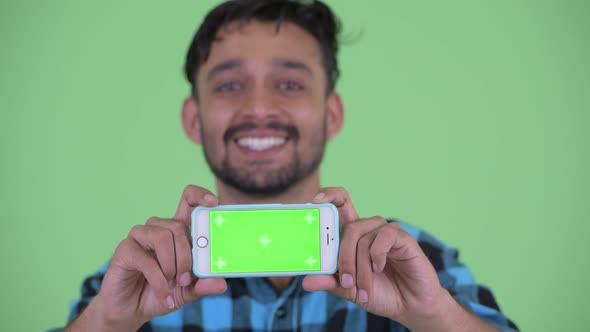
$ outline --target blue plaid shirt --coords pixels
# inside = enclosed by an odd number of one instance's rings
[[[204,297],[164,316],[154,318],[142,326],[139,331],[185,332],[190,331],[216,332],[225,331],[241,332],[252,331],[260,332],[265,331],[328,331],[333,332],[340,331],[351,332],[366,331],[377,332],[382,331],[397,332],[409,330],[397,322],[368,313],[356,305],[325,291],[307,292],[302,287],[302,276],[295,278],[283,292],[278,293],[266,278],[250,278],[228,279],[228,289],[224,294]],[[466,266],[459,262],[457,250],[444,244],[425,232],[404,223],[400,223],[406,231],[416,239],[436,270],[441,283],[459,303],[503,331],[518,331],[517,326],[501,312],[490,290],[484,286],[476,284],[472,275]],[[82,285],[82,298],[73,303],[69,321],[73,320],[88,304],[99,291],[108,263],[95,274],[87,278]]]

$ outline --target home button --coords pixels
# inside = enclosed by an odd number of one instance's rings
[[[196,242],[198,247],[203,248],[205,248],[208,244],[208,239],[206,237],[202,236],[198,238]]]

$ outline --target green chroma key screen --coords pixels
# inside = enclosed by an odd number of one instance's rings
[[[211,273],[276,272],[299,271],[319,271],[321,267],[320,262],[320,216],[319,209],[279,209],[275,210],[250,210],[210,211],[210,237]]]

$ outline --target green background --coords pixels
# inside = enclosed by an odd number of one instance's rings
[[[320,232],[319,209],[308,209],[304,210],[238,211],[210,211],[210,229],[211,273],[242,272],[275,272],[298,271],[320,271]],[[220,257],[227,264],[220,269],[215,263]],[[316,261],[311,268],[305,261],[312,256]],[[215,221],[220,214],[225,221],[220,225]],[[265,246],[258,240],[264,238],[271,240]],[[315,218],[310,224],[305,218],[309,214]]]
[[[361,216],[394,216],[424,228],[458,248],[480,282],[491,285],[503,310],[525,331],[585,331],[590,323],[589,251],[589,200],[590,22],[590,2],[582,0],[399,1],[395,0],[334,1],[329,1],[346,25],[340,61],[343,75],[338,87],[347,108],[344,131],[330,143],[322,170],[324,185],[346,186]],[[81,280],[105,262],[133,225],[143,223],[151,216],[172,217],[184,186],[190,183],[212,188],[214,183],[199,148],[190,143],[181,130],[179,108],[189,89],[182,76],[183,55],[205,11],[218,1],[0,1],[0,107],[2,254],[0,329],[8,331],[37,331],[64,324],[70,301],[78,296]]]

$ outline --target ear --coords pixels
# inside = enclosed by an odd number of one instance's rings
[[[198,104],[194,97],[187,97],[183,102],[181,114],[181,118],[184,130],[186,134],[193,142],[197,144],[201,144],[201,126],[200,119],[198,111]]]
[[[344,118],[344,111],[342,101],[338,93],[333,92],[328,96],[327,103],[326,117],[327,135],[328,139],[333,138],[339,132],[342,127]]]

